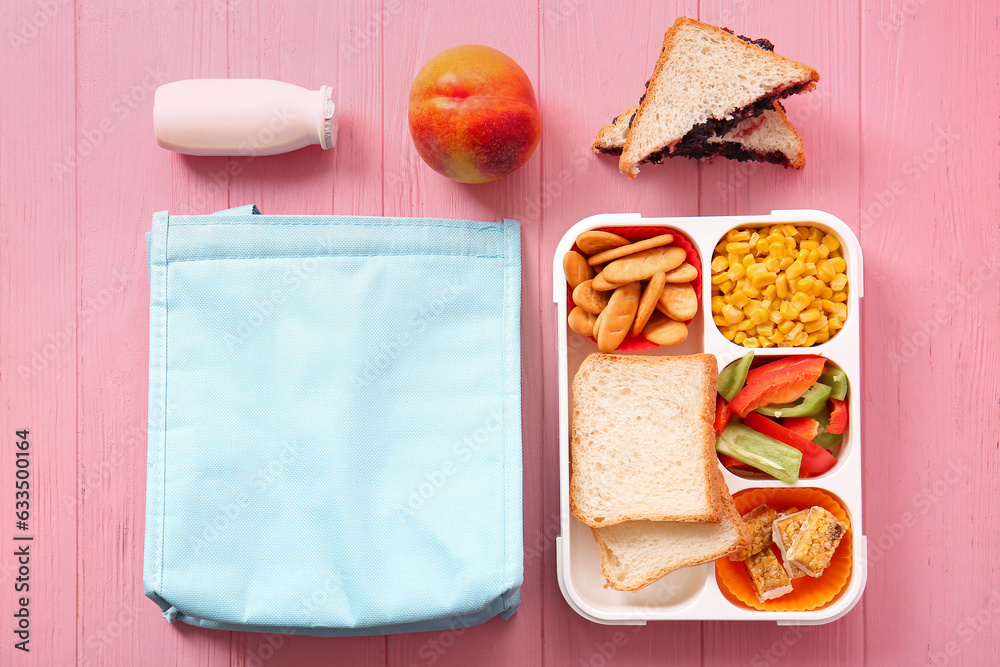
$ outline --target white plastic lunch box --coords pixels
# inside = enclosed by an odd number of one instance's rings
[[[580,616],[602,624],[640,625],[652,620],[770,620],[782,625],[813,625],[831,622],[847,614],[861,598],[867,578],[867,547],[862,525],[860,321],[859,299],[863,296],[863,264],[860,243],[845,222],[828,213],[815,210],[786,210],[764,215],[704,217],[643,218],[638,214],[602,214],[583,219],[566,232],[556,248],[553,264],[553,295],[557,310],[559,343],[560,535],[557,539],[558,583],[567,602]],[[712,321],[710,303],[712,292],[710,266],[715,245],[733,228],[774,225],[779,222],[815,226],[840,238],[849,281],[848,316],[842,329],[826,343],[809,347],[775,347],[753,350],[759,358],[809,354],[823,355],[845,370],[851,383],[848,429],[834,468],[820,476],[800,480],[795,486],[817,488],[837,496],[849,513],[853,543],[852,574],[845,591],[830,605],[813,611],[789,612],[761,611],[737,606],[724,597],[717,584],[713,563],[678,570],[636,592],[624,592],[605,587],[599,550],[589,527],[571,516],[569,505],[571,385],[577,369],[587,355],[598,351],[595,342],[570,330],[567,324],[567,288],[561,260],[573,246],[577,236],[587,230],[618,227],[663,226],[682,231],[694,245],[701,259],[702,303],[684,342],[638,354],[671,356],[704,352],[716,355],[720,370],[746,353],[748,349],[727,340]],[[748,488],[789,487],[784,483],[762,474],[756,479],[747,479],[725,470],[725,479],[732,494]]]

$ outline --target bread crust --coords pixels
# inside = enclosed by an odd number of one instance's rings
[[[573,392],[575,398],[578,383],[582,381],[593,366],[603,363],[625,365],[664,365],[696,361],[702,364],[707,378],[707,390],[698,407],[700,420],[703,424],[703,436],[700,446],[705,469],[706,498],[711,510],[703,514],[677,514],[637,515],[624,513],[598,521],[580,508],[579,501],[583,493],[576,478],[579,462],[579,440],[575,419],[571,424],[569,497],[571,514],[582,522],[592,527],[605,527],[628,521],[645,520],[699,523],[716,523],[721,522],[724,510],[719,492],[721,475],[717,477],[718,465],[714,447],[716,433],[713,428],[718,375],[717,361],[714,355],[702,353],[677,357],[652,357],[646,356],[593,353],[584,360],[574,377]]]
[[[607,587],[622,591],[634,591],[642,589],[674,571],[712,561],[750,548],[751,538],[726,484],[721,469],[715,464],[713,477],[716,481],[717,496],[721,511],[735,529],[735,539],[711,552],[691,557],[673,566],[665,566],[652,571],[641,581],[631,584],[620,584],[616,579],[610,565],[611,551],[603,537],[601,530],[597,528],[590,528],[601,552],[602,571],[607,583]]]
[[[683,28],[690,27],[704,30],[717,34],[720,39],[729,40],[731,45],[738,49],[756,54],[763,49],[757,45],[743,41],[736,36],[712,25],[681,16],[675,22],[666,32],[661,52],[649,81],[649,89],[640,103],[632,122],[632,127],[642,126],[647,105],[653,97],[652,93],[658,88],[661,73],[669,61],[676,45],[677,37]],[[630,131],[622,151],[619,162],[620,172],[633,180],[639,171],[638,165],[644,155],[637,159],[630,155],[632,151],[633,135]],[[804,68],[807,73],[803,80],[815,83],[821,77],[816,70],[796,61],[772,52],[767,52],[774,58],[791,62]]]

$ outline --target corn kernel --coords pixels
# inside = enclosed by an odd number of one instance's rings
[[[803,331],[793,338],[793,344],[797,346],[804,346],[807,339],[808,339],[808,335]]]
[[[819,298],[813,298],[808,307],[808,308],[816,310],[822,313],[822,300]]]
[[[734,288],[734,283],[730,280],[726,279],[725,282],[718,285],[719,290],[724,294],[728,294]]]
[[[797,280],[800,275],[802,274],[805,267],[803,262],[797,259],[785,270],[790,285],[792,281]]]
[[[817,249],[819,245],[819,241],[807,239],[800,242],[799,245],[800,249],[811,250]]]
[[[748,279],[744,279],[742,289],[744,293],[748,296],[752,298],[756,298],[760,296],[760,290]]]
[[[789,319],[782,322],[777,326],[778,331],[782,333],[782,334],[786,334],[792,330],[795,326],[795,322]]]
[[[726,302],[722,296],[713,296],[711,300],[711,309],[714,314],[721,314],[722,309]]]
[[[815,321],[819,319],[821,315],[820,311],[814,308],[810,308],[800,312],[799,317],[799,321],[803,323],[807,323]]]
[[[847,276],[842,273],[838,273],[829,281],[829,285],[833,290],[838,291],[842,290],[846,287],[848,280]]]
[[[739,323],[737,328],[742,331],[748,332],[748,336],[755,328],[756,325],[749,319],[745,319]]]
[[[734,343],[738,344],[742,344],[747,338],[746,332],[737,330],[733,337],[731,339]]]
[[[787,340],[778,344],[778,347],[791,347],[794,345],[793,342]]]
[[[777,297],[783,299],[788,296],[789,282],[786,275],[778,275],[776,279],[775,285]]]
[[[815,241],[818,243],[820,242],[823,236],[823,232],[819,228],[815,227],[810,227],[808,234],[808,239],[811,241]]]
[[[735,254],[729,253],[727,255],[727,261],[730,268],[735,264],[740,263],[740,256]]]
[[[749,302],[750,298],[741,289],[736,289],[730,296],[728,302],[740,310]]]
[[[763,262],[759,262],[747,267],[746,272],[747,276],[751,278],[758,274],[762,272],[766,272],[767,268]]]
[[[813,285],[811,290],[808,292],[811,296],[819,298],[827,287],[827,286],[820,281],[817,280]]]
[[[787,257],[787,256],[779,260],[779,268],[783,271],[787,269],[792,265],[794,261],[792,257]]]
[[[837,273],[846,273],[846,262],[843,258],[838,256],[839,257],[833,257],[829,260],[832,266]]]
[[[718,327],[722,328],[728,326],[729,324],[725,318],[722,314],[713,316],[713,320]]]
[[[811,228],[803,225],[798,225],[796,229],[802,239],[806,239],[807,238]]]
[[[804,324],[800,322],[797,322],[790,331],[786,333],[786,338],[794,340],[804,331]]]
[[[834,293],[832,289],[825,285],[819,296],[823,299],[831,299]]]
[[[751,236],[750,232],[746,230],[742,230],[732,229],[727,234],[727,240],[734,242],[747,241]]]
[[[742,264],[737,263],[730,267],[726,273],[730,280],[737,281],[743,277],[746,273],[746,272]]]
[[[822,237],[822,242],[831,252],[839,249],[841,245],[839,239],[835,236],[831,234],[828,234]]]
[[[786,237],[794,237],[800,234],[799,230],[793,225],[787,224],[782,226],[782,231]]]
[[[830,337],[830,331],[818,331],[817,334],[817,343],[819,344],[824,343],[829,341]]]
[[[765,321],[765,322],[758,324],[757,327],[758,334],[766,336],[770,336],[774,333],[775,327],[773,323],[769,321]]]
[[[722,314],[727,324],[735,324],[744,319],[744,314],[737,308],[730,304],[726,304],[723,308]]]
[[[826,316],[822,316],[818,319],[805,325],[804,326],[804,331],[811,334],[817,332],[827,329],[829,324]]]
[[[780,269],[780,262],[778,258],[769,256],[764,263],[766,270],[773,273],[777,273]]]
[[[748,338],[741,344],[747,348],[758,348],[759,344],[756,338]]]
[[[735,342],[735,335],[738,333],[744,333],[742,332],[738,332],[734,329],[730,328],[727,328],[722,331],[723,336],[729,340]]]
[[[763,272],[754,276],[751,280],[754,287],[758,289],[762,289],[771,284],[774,284],[776,280],[776,274],[771,272]]]
[[[803,269],[802,274],[808,276],[817,276],[817,267],[815,263],[810,262],[806,262]]]
[[[797,251],[797,244],[794,238],[789,236],[785,236],[783,240],[786,250],[791,251]]]
[[[830,313],[834,313],[836,304],[832,301],[825,297],[822,301],[822,308],[825,312]]]
[[[761,324],[765,323],[768,319],[768,311],[760,306],[755,309],[751,310],[748,316],[753,323],[758,326],[758,332]]]
[[[829,330],[833,331],[841,329],[843,325],[840,319],[836,317],[831,317],[828,322]]]
[[[757,336],[757,340],[761,348],[767,348],[775,345],[764,336]]]
[[[723,273],[714,274],[711,279],[711,283],[714,285],[719,285],[729,280],[729,278],[726,272],[721,272]]]
[[[747,253],[750,249],[749,244],[744,241],[737,241],[733,242],[727,243],[726,248],[727,252],[739,255]]]
[[[785,301],[780,304],[779,310],[780,314],[787,320],[793,320],[797,318],[800,311],[789,302]]]
[[[725,252],[726,240],[723,240],[715,246],[715,253],[720,254],[724,252]]]
[[[845,302],[849,296],[845,292],[839,291],[841,292],[834,292],[832,296],[831,295],[831,300],[835,302]]]
[[[820,255],[817,250],[813,249],[808,251],[808,253],[806,261],[809,263],[816,263],[820,259]]]
[[[816,279],[810,276],[808,276],[799,279],[796,284],[796,290],[802,292],[810,292],[814,284],[817,282]]]
[[[799,311],[803,310],[811,303],[812,299],[806,294],[802,292],[797,292],[790,298],[790,304],[795,310],[797,315]]]
[[[767,337],[771,342],[777,345],[781,345],[785,341],[785,337],[779,330]]]
[[[763,293],[764,297],[768,300],[773,300],[775,297],[777,292],[776,285],[772,284],[764,288]],[[778,276],[776,279],[781,277],[783,276]]]
[[[832,266],[830,260],[823,260],[817,264],[817,270],[818,274],[823,281],[827,283],[830,283],[837,273]]]
[[[711,265],[711,269],[713,273],[718,273],[724,271],[728,268],[728,262],[727,258],[721,255],[716,255],[713,259]]]
[[[785,243],[783,235],[775,232],[768,233],[767,240],[769,247],[775,245],[781,245],[783,252],[785,248]]]
[[[815,345],[819,336],[815,333],[812,333],[807,335],[807,337],[804,346],[809,347]]]
[[[786,249],[783,243],[773,243],[768,246],[767,252],[770,256],[775,258],[779,260],[783,258],[787,255]]]
[[[826,245],[821,243],[817,249],[817,253],[819,258],[828,258],[830,254],[830,250]]]
[[[765,298],[760,302],[762,308],[766,311],[770,311],[772,308],[773,300]]]
[[[842,322],[846,320],[848,311],[847,303],[835,303],[834,315]]]
[[[754,264],[756,260],[751,254],[747,254],[743,256],[741,262],[744,268],[748,268]]]

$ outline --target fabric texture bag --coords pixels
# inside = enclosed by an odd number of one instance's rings
[[[203,216],[155,215],[147,242],[150,288],[149,422],[144,580],[146,594],[160,606],[166,618],[209,628],[331,636],[394,633],[467,627],[516,612],[523,574],[520,364],[520,236],[518,223],[406,218],[260,215],[254,206]]]

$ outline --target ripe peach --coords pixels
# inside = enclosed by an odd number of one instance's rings
[[[493,48],[479,45],[453,47],[437,55],[422,68],[412,83],[409,99],[409,123],[412,139],[421,158],[434,170],[454,180],[465,183],[488,182],[513,171],[525,163],[534,151],[540,138],[541,121],[531,83],[524,71],[513,59]]]

